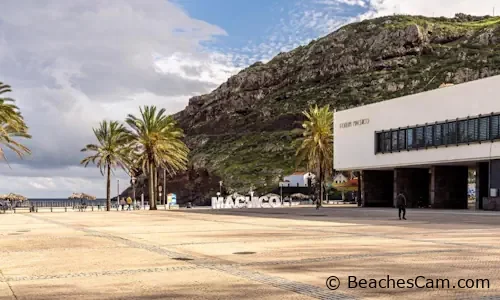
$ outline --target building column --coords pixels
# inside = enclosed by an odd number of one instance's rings
[[[436,207],[434,206],[435,202],[435,191],[436,187],[435,182],[436,182],[435,175],[436,174],[434,165],[432,166],[430,170],[431,174],[429,175],[431,176],[430,183],[430,199],[429,203],[431,207]]]
[[[398,169],[395,169],[394,172],[393,180],[393,184],[394,188],[393,189],[393,207],[396,207],[397,205],[397,201],[396,199],[400,189],[402,188],[400,187],[402,186],[398,185]]]

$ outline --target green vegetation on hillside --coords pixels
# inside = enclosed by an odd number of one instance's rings
[[[213,174],[223,179],[227,188],[238,191],[247,191],[250,185],[266,189],[276,188],[280,176],[289,174],[304,167],[295,166],[294,153],[301,134],[297,129],[302,121],[297,115],[312,105],[329,105],[333,109],[341,110],[435,89],[445,83],[458,84],[500,74],[500,17],[476,17],[457,13],[456,18],[433,18],[401,15],[384,17],[347,25],[332,33],[286,53],[281,53],[266,64],[257,63],[239,73],[208,95],[200,96],[184,111],[178,115],[181,126],[186,130],[188,143],[192,149],[191,162],[195,167],[206,168]]]

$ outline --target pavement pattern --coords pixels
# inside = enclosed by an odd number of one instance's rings
[[[339,207],[311,208],[295,208],[210,210],[79,212],[0,214],[0,300],[27,299],[301,299],[500,299],[500,213],[491,212],[428,210],[408,210],[408,220],[399,220],[395,209]],[[424,286],[429,278],[435,286],[426,288],[386,286],[388,275],[394,282],[412,280],[420,276],[418,286]],[[377,286],[359,287],[361,279],[378,281]],[[356,276],[357,288],[349,288],[348,277]],[[459,284],[475,285],[470,288],[458,288]]]

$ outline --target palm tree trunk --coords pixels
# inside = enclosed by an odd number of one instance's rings
[[[150,210],[156,210],[155,194],[154,183],[154,168],[153,163],[149,162],[149,174],[148,178],[149,194],[149,200]]]
[[[158,169],[155,165],[154,172],[154,181],[155,199],[155,209],[157,206],[159,194],[158,185]]]
[[[322,206],[323,196],[323,170],[322,166],[323,162],[322,159],[322,155],[320,155],[319,171],[319,175],[320,191],[320,202],[319,206]]]
[[[111,200],[110,196],[111,192],[111,171],[110,164],[107,164],[107,174],[106,193],[106,210],[109,211],[110,211],[111,205]]]

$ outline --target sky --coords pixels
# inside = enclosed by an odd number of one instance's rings
[[[102,120],[124,120],[128,114],[137,114],[140,105],[155,105],[173,113],[183,110],[191,96],[208,93],[243,68],[257,61],[267,61],[280,52],[287,51],[325,35],[348,23],[374,17],[398,13],[434,16],[451,16],[458,12],[480,15],[492,14],[496,0],[302,0],[105,0],[3,0],[0,18],[0,81],[11,85],[14,91],[7,96],[15,99],[25,118],[33,138],[25,143],[34,154],[21,160],[7,151],[8,164],[0,162],[0,194],[15,192],[31,198],[65,198],[74,192],[90,193],[100,198],[105,196],[105,179],[95,166],[82,167],[79,163],[85,154],[79,151],[86,144],[95,142],[92,130]],[[126,173],[117,170],[113,176],[112,195],[117,193],[116,180],[120,180],[122,190],[128,180]]]

